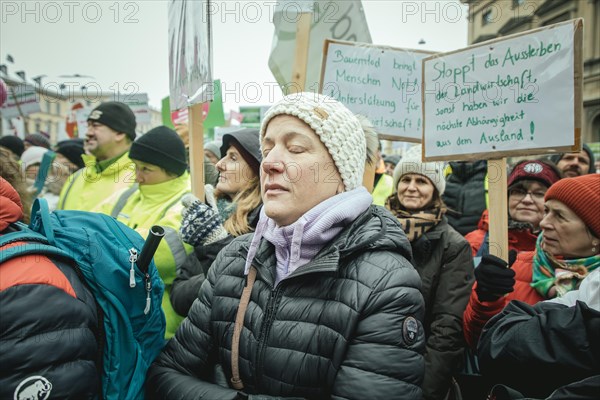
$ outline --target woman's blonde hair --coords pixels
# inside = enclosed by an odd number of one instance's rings
[[[28,224],[30,220],[30,215],[33,198],[33,194],[30,190],[25,176],[19,163],[11,151],[1,146],[0,147],[0,176],[10,183],[20,196],[24,215],[23,222]]]
[[[235,207],[235,210],[229,218],[224,221],[224,228],[233,236],[239,236],[250,232],[253,230],[248,223],[248,215],[262,203],[258,176],[254,176],[253,178],[245,180],[245,184],[242,189],[233,197],[232,202]],[[223,198],[228,196],[217,189],[214,194],[216,198]]]

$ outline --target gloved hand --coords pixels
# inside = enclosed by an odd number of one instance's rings
[[[183,218],[180,230],[180,233],[183,241],[195,247],[212,243],[227,237],[228,233],[223,226],[223,222],[221,216],[212,208],[196,199],[194,200],[190,197],[186,196],[181,200],[186,208],[183,212]]]
[[[211,207],[216,213],[218,210],[214,193],[215,188],[207,183],[204,187],[205,199],[205,203]],[[195,196],[191,193],[187,193],[182,197],[181,202],[183,206],[182,215],[184,218],[188,211],[190,206],[195,202],[200,200]]]
[[[493,255],[487,255],[483,256],[479,265],[475,270],[475,275],[477,283],[476,293],[480,301],[495,301],[506,294],[514,291],[515,278],[514,280],[515,272],[510,268],[516,259],[516,251],[512,250],[509,253],[509,263]]]

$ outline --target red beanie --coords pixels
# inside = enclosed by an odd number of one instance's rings
[[[588,174],[577,177],[571,178],[564,178],[551,186],[546,193],[545,197],[545,201],[552,199],[558,200],[567,206],[580,218],[596,237],[600,237],[600,174]]]
[[[510,187],[515,183],[522,180],[534,180],[543,184],[548,188],[560,179],[559,173],[548,164],[541,161],[533,160],[526,160],[515,165],[508,178],[507,186]]]

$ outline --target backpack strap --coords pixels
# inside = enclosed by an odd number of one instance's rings
[[[64,208],[65,203],[72,188],[79,175],[81,175],[86,167],[83,167],[72,174],[69,178],[70,182],[64,195],[60,204],[59,202],[57,209],[63,210]]]
[[[35,182],[33,186],[36,190],[35,195],[39,195],[42,191],[45,185],[46,180],[49,172],[52,166],[53,161],[56,155],[56,153],[51,150],[47,150],[43,155],[40,165],[38,173],[36,176]]]
[[[31,214],[31,219],[30,228],[36,231],[40,231],[39,223],[41,226],[41,230],[46,238],[49,244],[54,245],[55,243],[55,239],[50,218],[50,213],[48,205],[47,200],[43,198],[37,198],[34,202],[32,207]]]
[[[112,210],[110,216],[114,218],[117,218],[119,214],[122,210],[126,204],[128,199],[139,189],[139,184],[135,183],[120,196]]]
[[[38,255],[49,255],[64,258],[71,260],[72,258],[69,254],[62,250],[50,245],[39,243],[29,243],[13,247],[7,250],[3,250],[0,256],[0,264],[11,259],[22,256],[31,254]]]
[[[231,382],[234,389],[238,390],[242,390],[244,386],[239,374],[239,343],[245,315],[249,302],[251,293],[257,272],[254,266],[251,266],[247,277],[247,283],[243,290],[240,301],[236,317],[232,341],[231,362],[232,375]]]
[[[18,231],[5,234],[0,236],[0,247],[2,247],[13,242],[22,241],[30,242],[31,241],[46,244],[48,243],[47,239],[43,235],[36,232],[29,230],[24,231]]]

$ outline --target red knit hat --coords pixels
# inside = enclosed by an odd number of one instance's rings
[[[548,164],[544,162],[536,160],[526,160],[515,165],[508,178],[507,186],[509,187],[515,183],[522,180],[534,180],[539,182],[548,187],[552,186],[556,182],[561,179],[557,170]]]
[[[600,200],[600,174],[587,174],[578,177],[570,178],[564,178],[551,186],[546,193],[545,197],[545,201],[552,199],[558,200],[570,208],[590,229],[596,237],[600,237]]]

